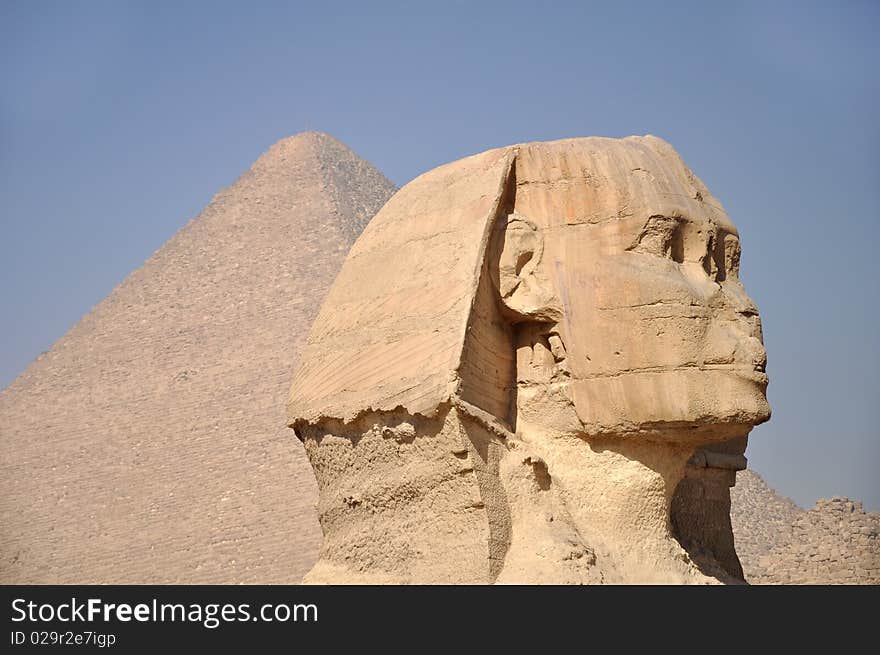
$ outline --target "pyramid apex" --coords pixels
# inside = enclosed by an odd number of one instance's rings
[[[338,155],[345,153],[354,154],[349,147],[331,135],[323,132],[313,131],[304,131],[278,140],[260,155],[254,166],[259,167],[269,166],[274,167],[278,162],[292,159],[313,160],[322,152],[334,152]]]
[[[317,131],[303,131],[281,139],[274,144],[270,149],[274,148],[308,143],[313,144],[332,144],[345,145],[337,139],[328,133]]]

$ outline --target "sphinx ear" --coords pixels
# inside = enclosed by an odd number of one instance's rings
[[[500,301],[512,323],[530,320],[557,322],[562,316],[561,306],[541,268],[544,246],[542,233],[533,222],[523,216],[513,213],[505,217],[500,217],[495,243],[494,259],[497,263],[493,276],[500,297]]]

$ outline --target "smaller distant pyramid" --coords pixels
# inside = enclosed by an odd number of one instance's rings
[[[0,525],[0,583],[296,583],[315,560],[321,537],[314,510],[316,495],[314,477],[292,432],[285,427],[284,405],[298,349],[347,251],[371,217],[395,191],[394,186],[372,166],[327,134],[303,133],[273,145],[232,186],[219,192],[210,204],[0,394]]]
[[[805,511],[770,488],[757,473],[747,470],[738,473],[736,485],[731,491],[732,505],[731,515],[736,546],[747,580],[753,584],[880,584],[880,514],[865,512],[861,503],[838,497],[828,500],[819,500],[811,510]]]
[[[736,550],[748,580],[752,578],[757,568],[758,560],[778,545],[791,542],[793,531],[793,524],[804,511],[791,500],[780,495],[766,484],[763,478],[750,468],[737,473],[735,486],[731,488],[731,521],[734,533]]]

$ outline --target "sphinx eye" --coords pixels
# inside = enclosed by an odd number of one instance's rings
[[[719,255],[717,247],[719,241],[723,241],[723,239],[716,239],[715,233],[709,232],[707,239],[707,246],[702,256],[701,263],[707,275],[713,280],[718,281],[719,273],[719,263],[721,264],[720,273],[723,280],[723,255],[719,260]]]
[[[722,282],[729,277],[738,278],[740,255],[740,246],[738,238],[731,234],[719,234],[709,239],[707,252],[703,264],[708,275],[717,282]]]
[[[724,237],[723,242],[724,269],[727,277],[737,278],[739,274],[739,270],[741,251],[741,246],[739,240],[736,236],[728,234]]]
[[[630,250],[669,259],[679,263],[683,263],[683,246],[679,226],[679,222],[675,219],[659,215],[650,217],[644,227],[637,242]]]

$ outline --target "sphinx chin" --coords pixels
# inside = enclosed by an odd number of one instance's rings
[[[575,381],[570,384],[570,393],[585,435],[599,437],[610,437],[660,439],[694,445],[707,442],[723,441],[748,432],[752,427],[769,419],[770,408],[765,395],[766,384],[736,370],[683,369],[663,372],[631,372],[614,376]]]

